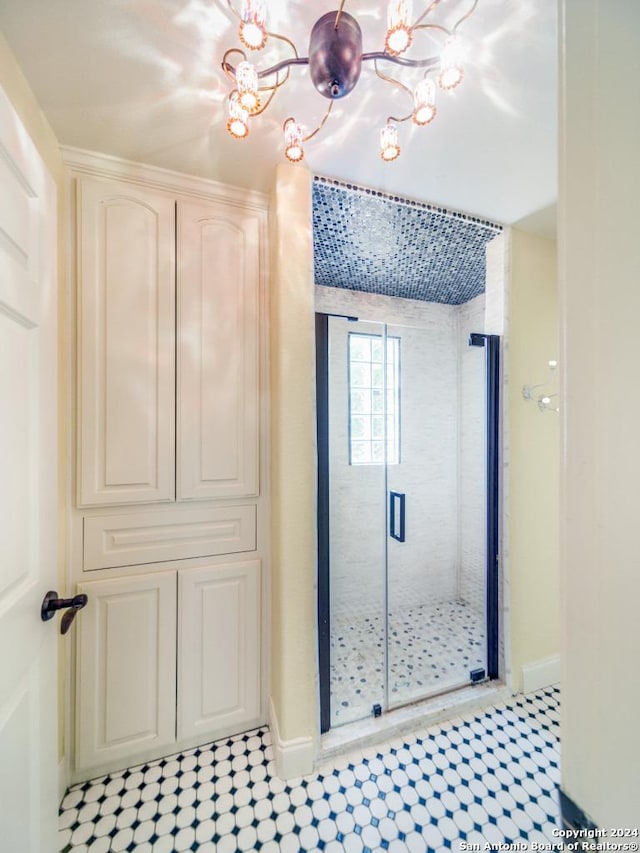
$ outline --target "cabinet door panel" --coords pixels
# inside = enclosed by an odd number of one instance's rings
[[[257,724],[260,713],[260,561],[254,560],[179,572],[178,588],[180,617],[178,647],[178,738],[191,738],[202,733],[208,740],[240,731],[248,724]]]
[[[216,204],[178,203],[178,472],[177,499],[253,496],[258,493],[258,301],[260,221],[257,215]]]
[[[85,517],[83,527],[83,570],[88,571],[114,567],[138,565],[160,561],[252,551],[256,549],[256,506],[220,506],[168,508],[157,509],[152,512],[129,512],[125,514]]]
[[[79,299],[78,308],[79,400],[78,415],[79,487],[78,501],[80,506],[170,500],[174,499],[175,341],[175,201],[113,181],[82,179],[78,183]]]
[[[171,572],[83,583],[78,585],[78,591],[89,595],[88,605],[77,617],[76,742],[76,769],[96,767],[121,759],[125,762],[137,752],[173,744],[175,740],[175,698],[176,574]]]

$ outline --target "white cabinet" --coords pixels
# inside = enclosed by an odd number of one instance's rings
[[[70,586],[89,595],[89,605],[78,615],[72,677],[75,699],[74,782],[265,723],[264,640],[267,498],[261,486],[266,472],[265,381],[266,197],[208,182],[73,150],[68,152],[70,213],[75,254],[75,309],[69,308],[77,345],[69,358],[76,381],[68,417],[76,417],[75,490],[71,503]]]
[[[181,613],[188,617],[180,620],[178,638],[178,739],[191,738],[202,732],[214,737],[230,731],[238,731],[259,717],[260,707],[259,627],[260,623],[260,566],[256,560],[178,572],[178,591]]]
[[[78,584],[78,591],[88,594],[88,603],[77,620],[76,763],[87,769],[129,757],[138,752],[152,750],[161,752],[175,743],[176,623],[176,573],[156,573],[129,578],[112,579]]]
[[[175,308],[175,205],[173,199],[123,183],[83,179],[78,182],[78,426],[78,505],[83,506],[173,500],[175,492],[174,482]]]
[[[206,566],[199,568],[80,583],[77,591],[88,594],[88,603],[78,620],[78,642],[76,712],[76,758],[78,766],[85,770],[111,767],[135,755],[165,754],[174,750],[176,743],[204,742],[259,724],[261,708],[260,645],[260,560]]]
[[[259,489],[259,373],[258,366],[261,217],[259,212],[215,201],[186,201],[125,182],[82,177],[77,188],[78,280],[78,506],[90,506],[257,496]]]

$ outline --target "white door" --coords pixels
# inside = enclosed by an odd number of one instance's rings
[[[56,190],[52,180],[4,92],[0,89],[0,564],[0,828],[2,849],[14,853],[52,853],[56,848],[57,776],[57,648],[59,619],[42,622],[39,609],[46,591],[56,588],[57,511],[56,478],[57,461]]]

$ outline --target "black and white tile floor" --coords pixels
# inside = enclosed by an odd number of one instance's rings
[[[395,703],[409,703],[434,692],[468,683],[470,670],[486,667],[484,615],[462,600],[441,601],[435,604],[414,604],[407,600],[398,605],[397,592],[388,616],[389,647],[388,658],[390,700]],[[370,714],[372,706],[383,701],[384,691],[385,644],[383,619],[378,613],[347,610],[332,617],[331,640],[331,721],[334,726],[362,719]]]
[[[59,851],[81,853],[198,851],[203,853],[323,851],[327,853],[428,853],[458,849],[459,842],[504,843],[519,841],[553,842],[552,829],[560,826],[557,787],[559,783],[558,689],[550,688],[533,695],[516,697],[508,702],[333,761],[313,775],[286,783],[274,776],[269,731],[261,729],[72,787],[63,799],[59,821]]]

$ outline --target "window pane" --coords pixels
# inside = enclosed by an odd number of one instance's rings
[[[373,416],[371,419],[371,434],[373,439],[384,439],[384,418],[381,414],[380,416]]]
[[[371,443],[362,441],[352,441],[351,446],[351,460],[352,464],[366,464],[371,462]]]
[[[385,460],[391,464],[397,464],[399,457],[399,360],[400,355],[399,338],[391,337],[386,339],[386,349],[383,336],[349,333],[349,408],[350,464],[383,464]]]
[[[362,361],[369,362],[371,359],[371,341],[369,336],[355,334],[351,334],[349,338],[350,344],[350,357],[352,361]]]
[[[372,462],[380,464],[384,463],[384,443],[381,441],[374,441],[371,443],[372,455]]]
[[[371,439],[371,422],[369,416],[355,415],[351,419],[351,435],[354,440]]]
[[[352,387],[365,388],[371,388],[371,369],[369,364],[363,363],[351,363],[350,378]]]
[[[370,414],[371,410],[371,392],[367,389],[352,389],[351,394],[351,414]]]

